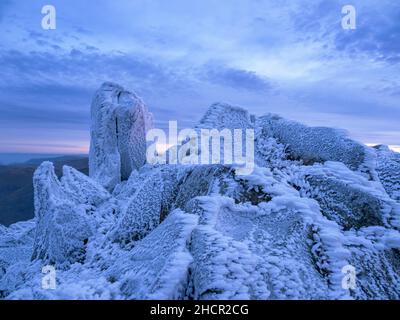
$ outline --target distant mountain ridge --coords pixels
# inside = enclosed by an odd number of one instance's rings
[[[31,160],[36,159],[48,159],[48,160],[63,156],[63,154],[53,154],[25,153],[0,153],[0,165],[9,165],[25,163]]]
[[[49,160],[54,161],[57,174],[61,175],[62,165],[69,165],[73,166],[83,173],[88,174],[88,158],[82,155],[76,156],[67,156],[35,159],[27,160],[26,162],[9,165],[0,165],[0,224],[7,226],[14,223],[31,219],[34,217],[33,192],[33,185],[32,180],[33,174],[36,169],[43,161]]]

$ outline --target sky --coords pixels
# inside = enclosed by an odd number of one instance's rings
[[[242,107],[257,115],[272,113],[313,126],[326,126],[345,129],[352,138],[367,144],[387,144],[400,152],[400,2],[390,0],[296,0],[168,0],[68,0],[0,0],[0,152],[14,152],[63,154],[86,153],[89,147],[90,105],[94,92],[105,81],[117,82],[141,96],[154,116],[156,127],[166,128],[169,120],[177,120],[180,127],[193,127],[212,103],[223,102]],[[344,30],[341,23],[343,5],[352,4],[356,10],[356,30]],[[49,4],[56,8],[56,30],[42,29],[42,7]]]

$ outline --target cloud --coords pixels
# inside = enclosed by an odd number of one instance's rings
[[[352,32],[342,32],[338,33],[335,39],[335,45],[338,50],[344,50],[352,54],[359,53],[367,54],[378,61],[384,61],[391,64],[395,64],[400,62],[400,4],[396,2],[383,1],[371,6],[371,3],[363,4],[361,3],[356,6],[358,20],[357,29]]]
[[[48,83],[74,84],[78,83],[84,87],[89,84],[98,86],[101,81],[111,79],[122,80],[130,77],[141,80],[140,85],[145,83],[155,85],[159,84],[163,82],[167,84],[174,82],[174,75],[170,72],[160,65],[152,63],[146,59],[140,58],[133,55],[127,55],[123,53],[111,53],[107,54],[92,51],[84,52],[78,49],[72,49],[71,51],[58,54],[47,51],[43,52],[33,51],[27,53],[14,50],[3,51],[0,55],[0,64],[3,66],[2,71],[2,79],[0,79],[0,85],[5,86],[9,86],[11,82],[18,85],[25,84],[50,82]]]
[[[224,66],[220,66],[215,63],[206,66],[206,70],[205,79],[210,82],[214,84],[231,87],[239,90],[243,89],[251,91],[267,91],[271,89],[271,84],[264,78],[259,76],[254,72],[232,68]]]
[[[12,4],[12,1],[10,0],[3,0],[1,1],[0,2],[0,21],[1,23],[2,19],[9,8]]]
[[[108,1],[99,0],[95,6],[86,1],[66,1],[53,0],[58,12],[57,30],[49,32],[40,29],[40,3],[0,1],[0,20],[7,10],[13,10],[15,24],[3,23],[9,31],[3,34],[0,46],[0,105],[1,119],[0,136],[9,132],[18,137],[30,137],[33,128],[44,140],[49,135],[58,138],[54,145],[79,132],[79,139],[88,139],[80,132],[88,132],[90,101],[95,90],[105,81],[118,82],[141,95],[155,116],[157,126],[165,127],[167,120],[179,120],[182,125],[190,127],[213,101],[223,101],[248,108],[255,113],[278,112],[285,116],[306,122],[311,119],[319,125],[327,124],[348,129],[360,137],[370,140],[369,127],[383,144],[386,140],[398,145],[394,119],[399,119],[398,94],[400,86],[399,65],[400,4],[393,1],[353,0],[357,10],[358,28],[349,32],[341,28],[342,6],[348,3],[344,0],[279,0],[235,1],[230,4],[208,0],[192,2],[182,1],[134,1],[122,0],[116,5]],[[389,134],[376,133],[390,130]],[[80,145],[76,140],[70,145]]]
[[[344,5],[349,5],[348,1],[342,0],[318,0],[308,2],[302,1],[300,6],[291,13],[294,25],[299,34],[300,41],[307,41],[325,43],[326,48],[330,50],[333,55],[344,53],[349,56],[362,55],[366,55],[377,61],[384,61],[390,64],[394,64],[400,62],[400,3],[387,0],[383,0],[378,2],[371,0],[355,0],[351,3],[356,9],[356,30],[344,30],[341,26],[341,20],[343,16],[341,10]]]

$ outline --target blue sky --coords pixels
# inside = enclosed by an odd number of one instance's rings
[[[382,143],[400,147],[400,1],[279,0],[273,1],[251,0],[195,0],[187,1],[121,0],[115,1],[95,0],[43,0],[0,0],[0,152],[77,153],[86,152],[89,142],[89,109],[93,92],[105,81],[115,81],[134,91],[142,97],[154,115],[157,127],[166,127],[167,120],[178,120],[181,127],[191,127],[213,102],[220,101],[244,107],[256,115],[272,112],[311,125],[345,128],[353,138],[368,144]],[[43,30],[41,26],[41,7],[47,4],[55,5],[57,12],[57,30]],[[357,30],[343,30],[341,26],[341,8],[347,4],[354,5],[357,11]]]

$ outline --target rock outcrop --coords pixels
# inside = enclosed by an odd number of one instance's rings
[[[145,163],[146,148],[145,135],[151,124],[151,117],[141,100],[118,85],[105,83],[96,94],[92,106],[90,177],[65,166],[61,180],[55,175],[53,165],[46,161],[34,172],[35,220],[6,227],[0,226],[0,297],[7,299],[400,299],[400,248],[399,155],[383,147],[370,148],[348,138],[342,131],[326,128],[312,128],[271,115],[256,119],[243,109],[220,103],[212,106],[195,129],[255,129],[255,165],[252,174],[241,175],[234,165],[216,164],[183,165],[179,164],[151,165]],[[49,265],[57,269],[57,286],[55,290],[40,288],[43,267]]]
[[[127,180],[133,170],[138,169],[146,163],[146,133],[152,126],[152,115],[148,112],[146,107],[140,98],[133,93],[125,90],[121,86],[111,83],[104,83],[96,93],[91,106],[91,119],[92,117],[89,165],[90,177],[99,182],[107,189],[111,191],[122,180]]]
[[[348,138],[345,133],[340,130],[324,127],[309,127],[294,121],[289,121],[276,115],[267,115],[257,120],[257,126],[261,128],[264,134],[274,138],[279,142],[287,146],[287,150],[293,159],[300,159],[307,164],[316,162],[333,161],[341,162],[353,170],[358,170],[368,168],[371,156],[372,152],[363,145]]]
[[[37,223],[35,240],[33,248],[32,260],[40,259],[46,264],[53,264],[63,268],[69,264],[77,262],[84,262],[86,250],[86,245],[94,232],[93,226],[86,212],[86,208],[85,204],[76,202],[74,198],[75,194],[71,193],[64,189],[55,174],[53,165],[49,162],[44,162],[36,171],[34,177],[35,203],[35,218]]]

